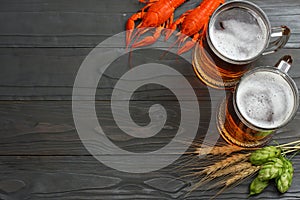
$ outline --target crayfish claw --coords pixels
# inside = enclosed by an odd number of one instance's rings
[[[134,48],[150,45],[152,44],[157,40],[152,37],[154,36],[148,36],[146,37],[142,40],[133,44],[132,47],[133,48]]]
[[[143,46],[147,46],[152,44],[157,41],[160,36],[161,32],[163,29],[163,27],[160,27],[156,28],[154,33],[153,36],[148,36],[143,39],[140,41],[133,44],[132,47],[135,48]],[[142,30],[142,34],[143,33],[147,30],[148,30],[147,28],[144,30]]]

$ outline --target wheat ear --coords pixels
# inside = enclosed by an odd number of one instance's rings
[[[196,154],[200,156],[205,155],[230,155],[235,152],[238,152],[246,149],[236,146],[230,145],[226,145],[224,146],[220,146],[210,147],[208,146],[204,147],[200,147],[196,149]]]
[[[210,174],[210,175],[203,178],[198,182],[194,185],[193,190],[197,189],[197,188],[202,186],[212,181],[217,178],[226,176],[237,173],[238,172],[242,171],[252,166],[253,165],[249,162],[242,162],[237,165],[233,165],[215,172],[215,173]]]
[[[248,168],[241,171],[237,173],[233,176],[229,178],[228,179],[214,185],[212,188],[216,188],[221,186],[225,186],[212,198],[218,197],[217,196],[223,192],[231,186],[235,184],[237,184],[244,180],[248,177],[255,174],[260,168],[260,166],[252,166]]]
[[[236,154],[226,158],[226,159],[220,161],[215,163],[214,165],[209,166],[200,173],[203,174],[209,175],[221,169],[223,169],[234,164],[239,162],[244,161],[249,158],[249,156],[252,154],[248,153],[246,154]]]

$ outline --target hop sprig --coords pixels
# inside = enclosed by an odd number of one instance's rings
[[[250,186],[250,195],[260,194],[268,185],[270,180],[275,179],[276,186],[279,192],[284,193],[289,189],[292,183],[293,175],[294,170],[291,162],[284,156],[282,154],[280,147],[267,146],[252,153],[249,159],[252,164],[261,166],[258,175],[252,182]]]

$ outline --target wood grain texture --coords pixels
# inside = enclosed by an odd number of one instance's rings
[[[125,26],[126,21],[130,15],[139,9],[144,5],[132,0],[105,0],[97,1],[93,0],[83,1],[78,0],[74,1],[67,0],[57,1],[47,1],[43,0],[35,1],[16,1],[2,0],[0,3],[0,47],[93,47],[108,37],[123,31]],[[250,0],[262,7],[269,17],[270,21],[273,26],[286,25],[290,27],[293,33],[286,47],[291,48],[299,48],[300,36],[300,27],[297,19],[300,17],[300,2],[293,0],[284,1],[284,3],[278,0],[260,1],[262,0]],[[178,8],[175,13],[177,17],[186,10],[193,8],[198,5],[199,1],[191,0],[185,4]]]
[[[0,198],[9,200],[14,199],[32,199],[36,200],[41,199],[60,199],[64,200],[77,199],[85,200],[92,199],[163,199],[167,200],[174,199],[208,199],[214,196],[217,191],[206,191],[205,187],[201,188],[189,194],[190,184],[190,179],[180,178],[180,173],[174,171],[175,163],[159,171],[143,174],[130,174],[116,171],[109,168],[100,163],[90,156],[0,156],[0,175],[2,180],[0,184]],[[295,177],[293,184],[288,193],[279,195],[272,183],[261,195],[249,199],[299,199],[300,180]],[[226,191],[215,199],[247,199],[248,187],[250,180],[246,180],[239,187]],[[7,192],[7,186],[5,182],[10,183],[9,189],[15,191],[12,193]],[[296,175],[300,173],[298,164],[296,164]],[[299,164],[300,161],[297,156],[294,161]]]
[[[95,46],[109,37],[123,31],[127,18],[144,5],[135,0],[0,0],[0,158],[0,200],[42,200],[51,199],[55,200],[116,199],[208,199],[214,196],[217,191],[206,191],[206,188],[200,188],[187,196],[191,184],[189,179],[180,178],[181,172],[174,170],[180,164],[180,160],[167,167],[157,171],[143,174],[130,174],[111,169],[98,161],[86,150],[76,130],[72,114],[72,90],[77,71],[87,55]],[[128,62],[128,58],[124,57],[113,63],[110,70],[106,71],[98,86],[96,97],[97,117],[107,137],[119,147],[134,153],[149,152],[156,150],[168,144],[177,132],[180,120],[180,108],[176,98],[169,89],[154,84],[139,88],[131,97],[130,112],[132,119],[141,126],[147,125],[150,120],[148,113],[150,106],[154,104],[161,104],[167,112],[167,121],[160,133],[151,138],[143,139],[133,138],[120,130],[113,119],[110,103],[111,94],[118,79],[128,70],[135,66],[146,63],[157,62],[171,66],[185,76],[194,89],[198,99],[201,113],[197,137],[202,138],[210,121],[214,124],[214,114],[211,103],[217,104],[223,96],[217,91],[211,94],[195,75],[190,64],[186,64],[171,54],[160,60],[161,52],[152,52],[146,55],[141,52],[134,52],[132,66]],[[255,66],[274,65],[282,55],[291,54],[295,62],[289,73],[300,88],[300,22],[300,0],[250,0],[263,8],[273,26],[286,25],[292,29],[292,36],[285,48],[275,54],[264,56],[256,62]],[[298,155],[294,158],[295,168],[295,178],[291,189],[284,195],[278,194],[273,186],[268,187],[263,194],[249,199],[300,199],[300,159]],[[279,130],[273,138],[282,143],[299,138],[300,109],[296,116],[289,125]],[[227,191],[216,199],[247,199],[249,179],[238,187]],[[175,11],[176,17],[185,11],[198,5],[200,1],[190,0]],[[107,154],[102,159],[108,159],[111,155],[105,143],[88,142]],[[154,119],[159,120],[166,116],[159,108],[153,113]],[[87,118],[90,117],[90,111],[84,105],[81,109]],[[118,113],[123,114],[125,109],[119,106]],[[188,108],[186,112],[195,112],[194,108]],[[185,100],[189,101],[189,96],[185,96]],[[181,88],[184,96],[185,88]],[[82,98],[90,100],[94,97]],[[120,101],[128,100],[120,97]],[[202,164],[206,160],[198,160]]]
[[[1,121],[0,138],[0,155],[90,155],[82,144],[75,127],[72,112],[72,106],[70,101],[18,101],[14,102],[8,101],[2,101],[0,104],[0,117]],[[154,104],[161,104],[167,111],[167,120],[162,130],[154,137],[147,139],[142,139],[134,138],[122,132],[116,124],[112,115],[111,110],[110,102],[101,101],[96,103],[96,107],[98,120],[105,134],[119,146],[129,151],[138,152],[145,152],[157,150],[167,144],[174,136],[177,133],[180,122],[180,109],[177,101],[131,101],[130,108],[131,118],[138,124],[142,126],[147,125],[150,121],[148,114],[149,107]],[[289,125],[279,130],[274,138],[281,143],[292,141],[298,138],[300,133],[297,126],[300,122],[300,110]],[[207,126],[212,118],[211,123],[215,124],[215,113],[211,113],[212,109],[207,101],[200,101],[199,104],[201,116],[199,123],[198,137],[201,138],[206,134],[219,134],[216,132],[210,133],[206,133]],[[153,113],[154,118],[161,119],[165,116],[160,108]],[[103,152],[108,152],[104,143],[95,144]],[[90,117],[90,111],[83,107],[82,108],[83,115],[88,118]],[[124,113],[124,108],[118,107],[119,113]],[[193,108],[185,111],[193,112]],[[89,142],[94,145],[93,141]]]
[[[0,50],[1,71],[0,76],[0,100],[71,100],[74,81],[78,70],[82,62],[91,50],[88,48],[69,48],[65,49],[59,48],[4,48]],[[133,61],[132,66],[128,61],[128,57],[125,56],[113,63],[105,73],[98,76],[103,75],[99,83],[96,95],[96,100],[110,100],[113,89],[118,90],[115,85],[119,79],[123,74],[134,66],[147,63],[155,63],[164,64],[175,69],[185,76],[195,90],[196,94],[200,100],[204,100],[206,88],[197,77],[194,72],[191,64],[178,60],[178,57],[170,55],[161,60],[159,58],[163,52],[151,52],[146,54],[143,52],[137,52],[132,55]],[[285,49],[274,54],[261,57],[253,66],[273,66],[283,55],[290,54],[294,60],[294,64],[290,71],[290,75],[294,78],[299,88],[300,84],[300,72],[299,68],[300,58],[300,49]],[[171,95],[167,88],[152,85],[148,85],[136,91],[132,97],[132,100],[176,100],[174,95]]]
[[[50,101],[14,102],[6,101],[0,103],[1,122],[0,137],[0,155],[89,155],[82,144],[75,128],[72,112],[72,105],[70,101]],[[132,119],[141,126],[146,126],[150,121],[148,111],[151,105],[156,104],[161,104],[166,110],[166,117],[161,108],[153,112],[153,118],[158,120],[167,117],[166,123],[161,131],[154,137],[143,139],[134,138],[128,135],[118,128],[112,115],[110,102],[100,102],[95,103],[100,125],[109,138],[122,148],[134,152],[147,152],[156,150],[168,144],[177,132],[180,122],[180,110],[178,102],[174,101],[132,101],[130,104],[130,111]],[[201,114],[199,125],[199,135],[205,134],[211,115],[210,102],[202,101],[199,105]],[[90,111],[83,105],[80,112],[87,118],[91,118]],[[105,143],[95,144],[101,152],[109,152]],[[125,113],[123,106],[117,108],[119,114]],[[191,108],[185,112],[193,112],[195,108]],[[94,126],[96,134],[99,131]],[[88,141],[92,145],[95,141]],[[123,121],[127,121],[125,117]]]

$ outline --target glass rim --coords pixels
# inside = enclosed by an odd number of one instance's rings
[[[275,67],[267,66],[263,66],[265,67],[258,67],[247,72],[242,76],[240,80],[236,86],[234,91],[233,94],[233,101],[234,109],[237,115],[244,124],[253,129],[259,131],[267,131],[276,130],[287,125],[295,116],[297,112],[299,105],[299,94],[297,86],[293,79],[286,73],[279,69]],[[262,127],[255,125],[247,120],[241,113],[238,107],[237,102],[237,95],[239,87],[243,80],[249,76],[254,73],[258,72],[261,71],[279,74],[289,85],[292,91],[293,91],[294,101],[292,112],[284,122],[276,126],[269,128]]]
[[[255,60],[262,55],[262,54],[268,46],[270,42],[271,34],[271,25],[269,20],[265,12],[259,7],[255,4],[251,2],[242,0],[235,0],[233,1],[227,2],[218,7],[214,12],[211,17],[208,25],[207,32],[207,38],[208,44],[214,53],[220,58],[229,63],[236,64],[247,64]],[[213,44],[210,38],[210,28],[214,23],[217,16],[221,13],[227,10],[233,8],[241,8],[249,10],[257,15],[261,18],[267,29],[266,30],[266,35],[267,37],[264,46],[264,48],[254,56],[253,57],[241,60],[229,58],[225,56],[217,50]]]

